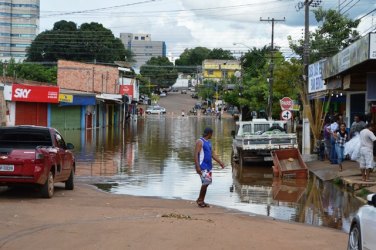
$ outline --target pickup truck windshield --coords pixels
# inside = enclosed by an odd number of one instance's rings
[[[50,135],[48,131],[42,131],[38,132],[34,131],[4,131],[0,130],[0,148],[34,148],[38,146],[52,146],[51,136]]]

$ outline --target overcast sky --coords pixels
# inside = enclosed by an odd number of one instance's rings
[[[266,19],[270,18],[281,19],[286,18],[286,22],[278,22],[275,26],[275,45],[280,46],[282,51],[288,53],[287,35],[291,35],[295,39],[303,38],[304,10],[297,11],[299,1],[295,0],[161,0],[68,0],[61,1],[53,0],[41,0],[41,31],[51,28],[56,21],[63,20],[73,21],[79,25],[86,22],[99,22],[113,31],[114,35],[118,37],[121,32],[142,33],[150,33],[153,40],[163,41],[167,42],[167,52],[176,57],[186,48],[192,48],[198,46],[202,46],[210,48],[222,48],[234,51],[244,51],[248,49],[243,45],[233,43],[242,43],[250,47],[260,47],[271,44],[271,22],[261,22],[260,18]],[[359,18],[376,8],[376,0],[322,0],[322,5],[325,9],[332,8],[338,9],[339,3],[343,11],[352,18]],[[359,29],[361,33],[371,31],[376,28],[376,11],[362,19]],[[317,24],[311,14],[311,25],[309,29],[313,30]]]

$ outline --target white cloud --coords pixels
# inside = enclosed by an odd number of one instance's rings
[[[73,21],[79,24],[86,22],[98,22],[111,29],[117,37],[122,32],[137,32],[150,33],[153,40],[166,40],[168,51],[177,57],[184,49],[199,46],[204,46],[210,48],[216,48],[220,47],[226,49],[247,51],[246,47],[239,45],[234,47],[233,43],[243,43],[250,47],[261,47],[270,45],[271,39],[271,23],[265,22],[260,22],[260,18],[272,18],[281,19],[286,16],[286,22],[275,23],[275,45],[288,49],[287,36],[291,35],[294,39],[301,39],[304,20],[303,10],[297,11],[295,7],[299,0],[238,0],[234,1],[222,0],[157,0],[151,3],[137,5],[125,7],[120,7],[83,13],[75,13],[70,15],[54,16],[49,15],[58,13],[125,5],[123,0],[111,0],[107,1],[93,0],[78,1],[74,0],[57,1],[41,0],[41,30],[51,29],[54,22],[63,19]],[[358,18],[376,6],[375,0],[363,0],[348,11],[350,18]],[[371,16],[363,19],[359,30],[366,30],[370,26]],[[324,8],[338,8],[337,1],[323,1]],[[311,31],[316,24],[312,12],[310,16]],[[343,8],[344,11],[352,5]]]

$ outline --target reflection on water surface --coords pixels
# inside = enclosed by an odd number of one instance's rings
[[[213,178],[213,184],[208,188],[207,202],[215,205],[279,219],[335,228],[348,231],[351,218],[361,204],[349,194],[328,182],[322,182],[313,177],[308,180],[281,180],[273,178],[271,166],[245,166],[231,165],[231,132],[234,128],[234,122],[230,119],[219,120],[211,117],[182,117],[148,116],[149,117],[132,121],[123,128],[100,129],[92,131],[61,131],[65,137],[67,142],[72,142],[75,146],[75,153],[77,160],[77,172],[78,178],[92,182],[99,183],[99,188],[112,193],[142,196],[152,196],[170,199],[177,199],[196,200],[201,183],[199,178],[195,172],[193,161],[193,150],[195,142],[200,136],[205,127],[209,126],[213,128],[214,134],[212,139],[213,149],[226,164],[226,168],[222,170],[218,165],[214,165]]]

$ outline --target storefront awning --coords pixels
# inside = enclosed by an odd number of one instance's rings
[[[102,95],[96,95],[96,99],[103,102],[112,102],[120,104],[121,104],[124,102],[120,99],[122,99],[122,96],[120,95],[104,94],[100,94]]]
[[[59,96],[59,106],[81,106],[96,105],[96,98],[94,93],[77,91],[64,89],[61,89]]]

